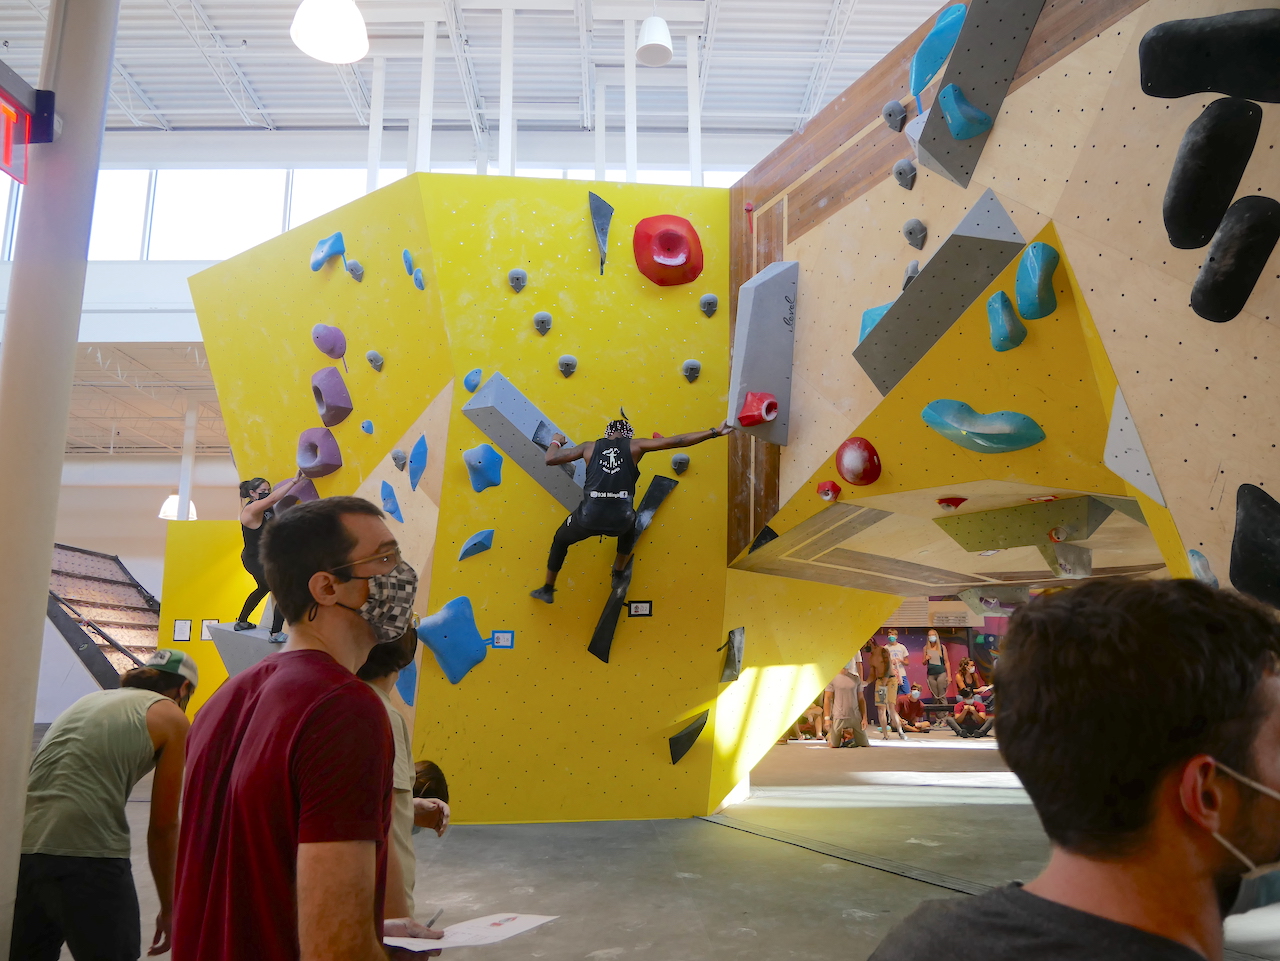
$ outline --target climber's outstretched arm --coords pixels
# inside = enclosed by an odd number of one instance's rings
[[[735,429],[729,420],[725,420],[719,427],[667,437],[657,438],[634,438],[631,442],[632,457],[639,458],[644,452],[689,447],[694,446],[717,437],[723,436]]]
[[[566,449],[563,445],[568,441],[563,434],[555,434],[546,453],[545,462],[548,466],[556,466],[570,463],[579,459],[589,460],[593,450],[594,442],[586,442]]]

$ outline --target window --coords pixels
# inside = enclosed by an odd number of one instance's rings
[[[278,235],[282,228],[286,171],[282,170],[234,169],[211,170],[159,170],[157,177],[150,249],[150,260],[218,260],[227,258]]]
[[[144,230],[150,170],[99,170],[88,253],[88,260],[136,260],[140,258]]]
[[[298,169],[294,171],[289,226],[296,227],[365,195],[366,169],[356,169]]]

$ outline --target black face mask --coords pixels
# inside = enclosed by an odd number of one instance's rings
[[[263,492],[259,491],[254,492],[254,500],[263,500],[270,496],[270,491]]]

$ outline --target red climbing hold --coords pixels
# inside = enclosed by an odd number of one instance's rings
[[[962,504],[968,500],[964,497],[945,497],[937,499],[936,503],[945,511],[954,511]]]
[[[817,485],[817,494],[825,501],[832,502],[837,500],[842,490],[839,485],[832,481],[824,481]]]
[[[778,401],[774,394],[766,392],[748,392],[737,418],[740,425],[745,427],[754,426],[774,420],[778,413]]]
[[[648,279],[660,286],[672,286],[690,283],[699,277],[704,268],[704,257],[697,231],[687,219],[673,215],[660,215],[643,219],[637,224],[633,237],[633,249],[638,269]]]
[[[841,477],[850,483],[860,487],[874,483],[881,475],[881,463],[877,452],[872,444],[864,438],[852,437],[842,443],[836,452],[836,468]]]

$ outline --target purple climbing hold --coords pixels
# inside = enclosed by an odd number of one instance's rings
[[[344,334],[340,328],[323,324],[318,324],[313,327],[312,334],[312,340],[316,347],[327,356],[333,359],[343,359],[347,348],[347,342]]]
[[[333,427],[345,420],[352,412],[353,404],[340,372],[334,367],[326,367],[314,373],[311,379],[311,386],[318,413],[324,426]]]
[[[297,452],[297,464],[304,475],[310,478],[327,476],[341,468],[342,458],[337,442],[330,429],[323,427],[305,429],[299,437]]]

